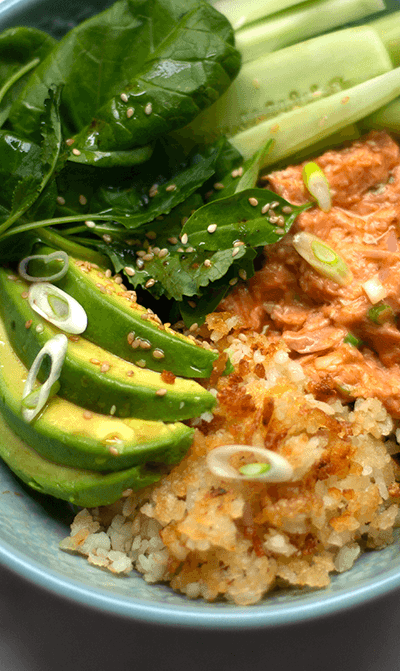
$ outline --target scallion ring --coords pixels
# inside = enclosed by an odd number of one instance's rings
[[[309,162],[304,165],[302,173],[304,183],[307,189],[317,202],[319,207],[325,212],[329,212],[332,205],[329,183],[322,169],[314,162]]]
[[[210,471],[219,478],[250,481],[273,482],[283,482],[291,480],[293,476],[293,469],[289,462],[283,457],[277,453],[266,449],[253,447],[248,445],[226,445],[214,449],[207,454],[207,465]],[[232,465],[231,461],[234,456],[241,453],[248,454],[260,461],[245,464],[237,469]]]
[[[327,243],[316,236],[310,233],[302,231],[293,235],[293,245],[296,250],[316,271],[341,285],[347,285],[352,281],[353,276],[351,271],[341,256],[331,247]]]
[[[48,321],[62,330],[68,333],[75,334],[79,334],[84,332],[87,326],[87,315],[82,305],[68,294],[57,287],[50,283],[36,283],[31,285],[29,290],[28,299],[32,309]]]
[[[63,251],[57,251],[47,255],[34,255],[25,257],[19,264],[18,271],[22,278],[29,282],[53,282],[62,278],[67,272],[69,264],[69,258],[67,253]],[[30,262],[36,260],[42,260],[46,266],[53,261],[62,261],[63,265],[60,271],[49,276],[36,276],[28,274],[28,267]]]
[[[22,399],[22,416],[28,422],[32,421],[44,407],[55,388],[54,386],[59,378],[67,350],[68,340],[64,334],[58,334],[47,342],[37,355],[29,371],[23,392]],[[34,389],[34,385],[42,362],[46,355],[50,357],[51,361],[51,366],[49,375],[47,379],[38,389]]]

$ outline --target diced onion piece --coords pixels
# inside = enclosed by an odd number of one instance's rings
[[[27,422],[31,422],[42,409],[48,400],[60,375],[67,350],[68,340],[64,334],[57,334],[45,344],[36,357],[29,371],[25,385],[22,398],[22,416]],[[33,389],[39,369],[43,360],[46,355],[50,356],[51,362],[50,374],[42,386],[37,389]],[[38,393],[36,397],[36,390]]]
[[[207,465],[211,472],[218,477],[226,479],[244,480],[249,481],[282,482],[291,480],[293,473],[293,469],[289,462],[283,457],[275,452],[266,449],[253,447],[246,445],[226,445],[213,449],[207,456]],[[239,453],[247,453],[259,459],[259,463],[245,465],[237,469],[232,466],[231,461],[232,457]],[[256,467],[252,470],[259,470],[255,473],[248,472],[250,467]],[[269,468],[259,468],[261,467],[269,466]]]
[[[304,183],[308,191],[316,200],[320,209],[328,213],[332,206],[330,189],[328,181],[322,169],[314,162],[309,162],[304,165],[302,173]]]
[[[310,233],[302,231],[293,235],[293,245],[296,250],[316,271],[341,285],[347,285],[353,280],[353,276],[345,261],[327,243],[316,236]]]
[[[368,298],[373,305],[384,299],[387,295],[387,289],[383,285],[377,276],[375,276],[363,283],[363,288]]]
[[[19,263],[18,270],[21,277],[27,281],[32,282],[53,282],[62,278],[67,272],[69,264],[69,255],[62,251],[57,251],[47,255],[34,255],[26,257]],[[60,271],[50,276],[33,276],[28,273],[28,264],[34,260],[42,260],[46,266],[53,261],[62,261],[63,265]]]
[[[29,290],[28,299],[31,306],[36,312],[48,321],[67,333],[75,334],[79,334],[84,332],[87,326],[87,316],[85,311],[78,301],[62,290],[50,283],[36,283],[31,285]]]

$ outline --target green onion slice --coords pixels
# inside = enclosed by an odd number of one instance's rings
[[[361,347],[363,343],[363,341],[358,338],[353,334],[350,332],[344,337],[343,341],[344,343],[349,344],[357,348]]]
[[[377,324],[382,325],[386,321],[387,321],[393,317],[394,313],[392,309],[389,305],[385,304],[381,304],[379,305],[375,305],[369,309],[368,314],[368,318],[373,322]]]
[[[339,255],[325,242],[313,234],[304,231],[295,234],[293,237],[293,245],[296,250],[316,271],[341,285],[347,285],[352,281],[353,277],[352,273],[343,258]]]
[[[54,393],[55,385],[59,378],[67,350],[68,340],[64,334],[57,334],[45,344],[36,357],[29,371],[23,392],[22,399],[22,416],[27,422],[31,422],[38,414],[46,404],[50,396]],[[46,381],[38,388],[34,388],[35,381],[42,362],[46,355],[50,357],[51,361],[51,366],[49,375]]]
[[[67,333],[76,334],[82,333],[86,330],[87,324],[87,315],[82,305],[68,294],[57,287],[50,283],[36,283],[31,285],[29,290],[28,299],[32,309],[48,321]]]
[[[307,189],[317,202],[319,207],[325,212],[329,212],[332,206],[330,189],[328,181],[322,169],[314,162],[309,162],[304,165],[302,173],[304,183]]]
[[[283,457],[277,453],[266,449],[253,447],[248,445],[226,445],[213,449],[207,456],[207,465],[210,471],[216,476],[224,479],[269,482],[282,482],[291,480],[293,476],[293,469],[289,462]],[[248,453],[260,461],[244,465],[237,469],[231,465],[232,457],[239,453]]]
[[[238,469],[241,474],[249,476],[255,476],[262,475],[271,469],[271,465],[269,463],[257,462],[255,463],[250,463],[243,466]]]
[[[25,257],[19,264],[18,271],[22,278],[29,282],[53,282],[62,278],[67,272],[69,264],[69,258],[67,253],[63,251],[57,251],[47,255],[33,255]],[[36,276],[28,274],[28,267],[30,262],[35,260],[41,260],[46,265],[54,261],[61,261],[63,264],[60,271],[49,276]]]

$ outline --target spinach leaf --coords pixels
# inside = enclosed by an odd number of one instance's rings
[[[47,56],[56,44],[56,40],[42,31],[28,27],[14,27],[3,31],[0,35],[0,127],[4,124],[9,114],[13,102],[18,96],[34,68]]]
[[[0,177],[1,181],[0,198],[0,203],[8,212],[11,210],[13,194],[18,183],[22,180],[32,177],[39,180],[41,176],[40,163],[40,147],[35,143],[28,141],[17,135],[8,131],[0,130]]]
[[[49,86],[63,84],[62,105],[63,122],[71,134],[83,129],[85,125],[98,118],[98,111],[112,99],[117,106],[115,112],[123,117],[119,121],[113,116],[104,126],[104,141],[97,141],[99,130],[98,123],[87,135],[95,139],[95,145],[85,140],[85,148],[89,150],[121,150],[154,141],[155,133],[162,133],[167,128],[182,126],[203,107],[211,103],[228,84],[238,71],[241,59],[233,46],[233,32],[225,18],[201,0],[178,0],[119,0],[112,7],[80,24],[66,35],[34,72],[12,107],[10,119],[14,129],[37,140],[38,121]],[[136,113],[129,118],[125,115],[131,103],[124,103],[119,96],[127,86],[135,101]],[[194,81],[199,81],[196,102],[191,102],[191,95],[180,89],[188,84],[195,91]],[[149,115],[145,113],[146,106],[153,98],[147,98],[147,86],[154,96],[153,113]],[[135,120],[135,114],[141,116],[139,125]],[[159,112],[158,104],[168,106]],[[110,132],[113,139],[109,142],[106,134]],[[137,129],[132,136],[128,127]],[[115,128],[120,125],[120,132]]]
[[[126,81],[124,88],[114,95],[98,110],[88,126],[77,135],[77,147],[89,150],[93,148],[103,151],[126,149],[147,143],[156,137],[184,126],[217,99],[228,87],[240,68],[240,56],[233,46],[232,34],[227,29],[226,20],[208,4],[201,2],[192,8],[188,2],[187,11],[166,33],[159,47],[149,53],[134,77]]]
[[[186,234],[190,245],[194,247],[209,250],[232,249],[235,243],[256,247],[278,242],[288,232],[296,217],[303,211],[311,207],[311,203],[301,206],[294,206],[275,193],[265,189],[255,188],[242,191],[203,206],[193,214],[183,227],[182,234]]]
[[[135,179],[135,184],[126,189],[100,187],[91,203],[91,210],[98,213],[105,212],[112,215],[114,220],[130,230],[135,229],[168,213],[194,193],[214,174],[217,161],[223,144],[219,142],[213,147],[206,149],[204,153],[198,152],[191,156],[186,165],[182,166],[170,177],[149,170],[143,175]]]
[[[25,166],[20,179],[16,185],[12,196],[10,216],[0,226],[0,233],[3,233],[30,208],[44,190],[55,171],[62,161],[60,154],[62,143],[62,135],[59,111],[60,90],[55,91],[49,90],[49,97],[45,102],[45,111],[40,124],[43,140],[38,157],[34,144],[26,143],[31,164],[32,158],[31,154],[38,159],[31,173],[27,171],[22,158],[18,167]],[[24,143],[18,145],[24,150]]]

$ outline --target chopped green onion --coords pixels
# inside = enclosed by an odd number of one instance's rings
[[[347,285],[352,281],[353,277],[352,273],[345,262],[328,244],[311,233],[303,232],[299,232],[294,235],[293,240],[293,245],[296,250],[316,271],[341,285]]]
[[[21,277],[27,281],[32,282],[41,282],[45,281],[52,282],[59,280],[67,273],[69,262],[68,254],[63,251],[59,251],[46,255],[34,255],[26,257],[19,263],[18,270]],[[49,276],[32,276],[27,271],[29,263],[35,260],[42,261],[46,265],[54,261],[60,261],[64,263],[60,271]]]
[[[68,344],[68,338],[63,334],[58,334],[49,340],[39,352],[34,361],[29,371],[23,392],[22,399],[22,416],[27,422],[31,422],[35,418],[45,405],[53,392],[55,383],[58,381],[65,358]],[[51,360],[51,366],[49,375],[47,379],[38,389],[34,389],[34,385],[42,362],[45,356],[49,356]]]
[[[324,212],[328,212],[331,208],[331,195],[328,181],[322,169],[314,162],[309,162],[304,165],[302,173],[304,183],[308,191],[316,200],[319,206]]]
[[[253,463],[247,464],[239,468],[239,472],[243,475],[250,476],[256,476],[261,475],[265,473],[270,470],[271,466],[269,463],[255,462],[257,463]]]
[[[385,304],[377,305],[370,308],[368,312],[368,318],[373,322],[380,325],[389,320],[394,314],[392,309],[389,305]]]
[[[22,407],[26,408],[31,410],[36,408],[38,404],[40,395],[40,387],[34,389],[31,393],[23,398],[22,403]],[[49,393],[48,399],[57,394],[59,390],[60,386],[59,382],[57,380],[52,386]]]
[[[58,318],[63,320],[67,319],[70,313],[70,310],[68,301],[58,296],[52,294],[48,294],[48,300],[49,304],[53,311],[58,317]]]
[[[357,348],[358,348],[363,344],[362,340],[361,340],[349,332],[344,338],[343,341],[344,343],[349,344]]]
[[[49,283],[37,283],[30,286],[28,297],[31,308],[48,321],[67,333],[76,334],[82,333],[86,330],[87,324],[87,316],[85,311],[78,301],[77,301],[68,294],[57,287]]]
[[[293,469],[289,462],[283,457],[277,453],[263,448],[257,448],[247,445],[226,445],[213,449],[207,456],[207,465],[209,469],[215,476],[226,479],[241,480],[250,480],[270,482],[283,482],[291,480],[293,476]],[[244,465],[238,469],[232,466],[231,461],[234,456],[243,453],[249,454],[261,460],[257,463],[253,463]]]

